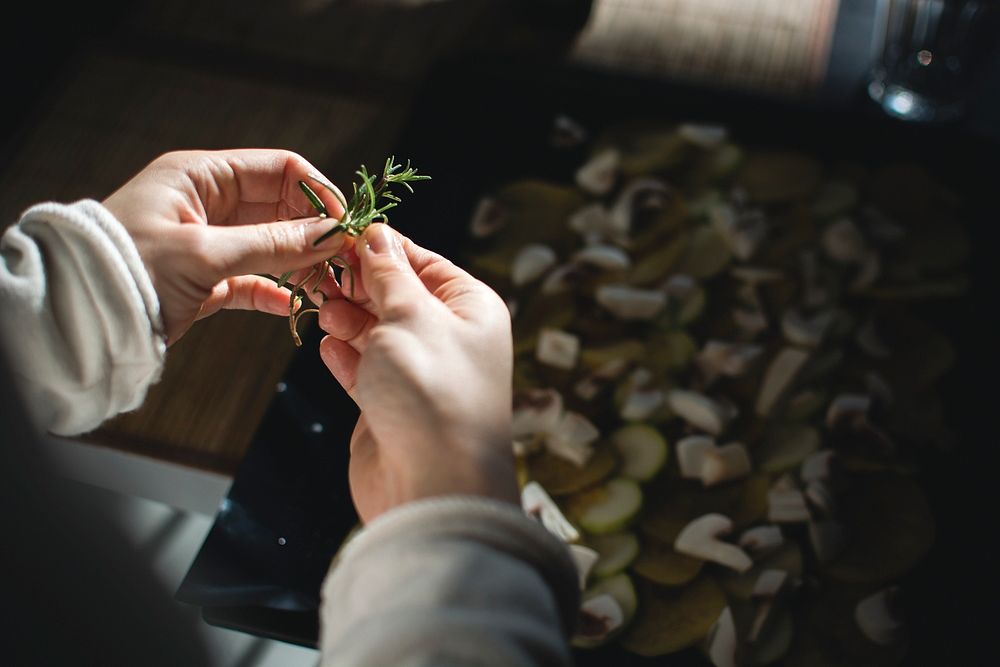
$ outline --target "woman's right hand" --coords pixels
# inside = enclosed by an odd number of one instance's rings
[[[320,326],[328,333],[319,346],[325,364],[362,409],[351,443],[350,484],[359,515],[366,522],[397,505],[427,497],[458,494],[487,496],[515,503],[519,502],[510,437],[511,409],[512,342],[508,308],[493,290],[444,258],[418,246],[385,224],[372,224],[355,245],[359,265],[353,268],[355,300],[347,300],[350,288],[326,302],[320,310]]]

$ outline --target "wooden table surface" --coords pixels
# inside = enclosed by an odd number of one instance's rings
[[[21,210],[38,201],[105,197],[163,151],[189,148],[281,147],[301,153],[337,183],[347,184],[358,163],[378,164],[386,157],[407,115],[409,102],[433,60],[459,46],[483,19],[485,3],[451,4],[414,10],[350,3],[307,15],[293,13],[281,2],[148,2],[123,20],[124,28],[91,43],[81,56],[54,77],[55,85],[29,125],[21,129],[14,150],[0,173],[0,220],[13,221]],[[224,312],[199,323],[169,350],[163,379],[152,388],[142,409],[117,417],[81,439],[224,473],[233,473],[250,442],[278,381],[294,352],[286,319],[252,312]]]

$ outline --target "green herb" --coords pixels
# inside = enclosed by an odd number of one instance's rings
[[[331,228],[313,243],[317,245],[340,231],[352,237],[360,236],[368,226],[374,222],[388,223],[387,211],[397,206],[401,199],[392,191],[391,186],[398,184],[413,193],[412,182],[430,179],[430,176],[418,174],[407,160],[406,165],[396,164],[393,156],[386,160],[381,176],[373,176],[363,164],[356,173],[361,178],[361,183],[353,183],[353,193],[348,203],[337,189],[315,176],[309,177],[335,195],[345,212]],[[354,275],[346,260],[339,256],[334,256],[314,266],[302,280],[288,287],[291,293],[289,303],[289,327],[296,346],[302,345],[297,329],[298,321],[304,314],[320,312],[315,308],[299,310],[304,298],[310,294],[320,294],[323,303],[328,297],[319,288],[331,269],[336,267],[345,270],[351,278],[351,299],[354,295]],[[323,217],[328,216],[328,210],[316,192],[304,181],[299,181],[299,186],[315,210]],[[293,272],[285,272],[276,281],[279,287],[287,284]],[[314,281],[307,295],[309,281]]]

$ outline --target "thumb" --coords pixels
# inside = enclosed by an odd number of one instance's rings
[[[337,254],[345,244],[346,235],[342,233],[333,234],[317,246],[314,242],[331,229],[337,221],[327,218],[311,218],[258,224],[227,226],[209,226],[204,229],[209,241],[207,250],[220,279],[236,275],[259,274],[278,275],[288,270],[300,269],[322,261]]]
[[[401,236],[386,224],[376,223],[369,226],[361,238],[357,248],[362,274],[362,282],[370,300],[368,306],[381,320],[394,320],[403,319],[411,313],[414,306],[430,294],[414,270],[404,249]]]

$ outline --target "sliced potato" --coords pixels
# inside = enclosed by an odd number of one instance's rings
[[[780,570],[788,573],[791,578],[798,578],[802,576],[804,568],[803,552],[795,540],[787,540],[773,551],[758,559],[751,569],[741,574],[730,570],[719,575],[718,582],[730,597],[739,600],[746,601],[751,599],[754,588],[761,573],[766,570]]]
[[[761,471],[771,474],[776,474],[784,472],[796,467],[811,454],[819,449],[820,443],[820,433],[814,428],[804,424],[788,424],[771,430],[754,450],[754,459]]]
[[[592,535],[601,535],[620,531],[631,523],[640,510],[643,500],[642,492],[638,484],[633,480],[622,478],[615,478],[595,488],[577,495],[569,499],[569,510],[583,529]]]
[[[643,541],[638,557],[633,565],[634,572],[647,580],[661,585],[674,587],[684,585],[695,579],[701,571],[705,561],[676,552],[672,545],[655,539],[647,537]]]
[[[619,532],[602,535],[589,536],[586,541],[589,546],[599,553],[599,557],[592,570],[592,574],[598,578],[607,578],[622,572],[636,559],[640,551],[639,540],[633,532]]]
[[[665,243],[656,246],[652,251],[638,256],[628,275],[628,282],[637,286],[651,286],[659,284],[665,280],[673,273],[673,269],[687,248],[690,238],[687,233],[681,233]]]
[[[749,653],[749,661],[751,665],[763,666],[772,664],[784,657],[790,650],[794,634],[794,624],[791,614],[785,610],[776,610],[765,624],[761,634],[756,641],[751,645]]]
[[[579,648],[593,648],[607,643],[622,633],[632,621],[637,611],[638,601],[636,590],[629,576],[622,572],[608,578],[599,580],[583,592],[582,600],[587,601],[603,595],[610,595],[619,605],[623,614],[622,626],[607,637],[600,641],[578,637],[573,637],[572,644]]]
[[[655,372],[679,371],[689,366],[697,353],[697,347],[690,335],[683,331],[675,329],[665,331],[653,332],[647,337],[646,353],[643,359],[643,364]]]
[[[602,444],[595,447],[594,453],[583,467],[579,467],[564,459],[546,452],[527,458],[528,475],[554,496],[570,495],[602,481],[613,473],[618,464],[618,458],[613,447]]]
[[[619,472],[621,476],[643,482],[647,482],[657,475],[666,463],[668,456],[667,442],[656,428],[646,424],[631,424],[615,431],[609,438],[618,451],[621,461]]]
[[[874,583],[891,581],[903,575],[921,560],[933,544],[935,533],[934,521],[921,487],[910,477],[892,474],[856,475],[851,486],[840,498],[840,519],[851,531],[848,543],[841,555],[822,569],[826,574],[840,581],[859,583]]]
[[[626,650],[644,656],[655,656],[673,653],[694,645],[704,639],[726,605],[725,595],[711,577],[702,576],[683,588],[671,589],[648,584],[639,587],[639,612],[634,622],[622,638],[621,643]]]
[[[684,252],[676,263],[674,272],[689,275],[698,280],[706,279],[715,276],[728,266],[732,259],[732,252],[729,244],[723,235],[715,226],[706,224],[696,227],[691,233],[689,241]]]
[[[674,480],[668,487],[650,499],[639,525],[644,533],[662,541],[672,544],[682,528],[695,519],[706,514],[717,513],[729,517],[737,530],[747,526],[763,518],[767,514],[769,481],[768,475],[752,475],[744,479],[717,486],[706,488],[698,481]]]

